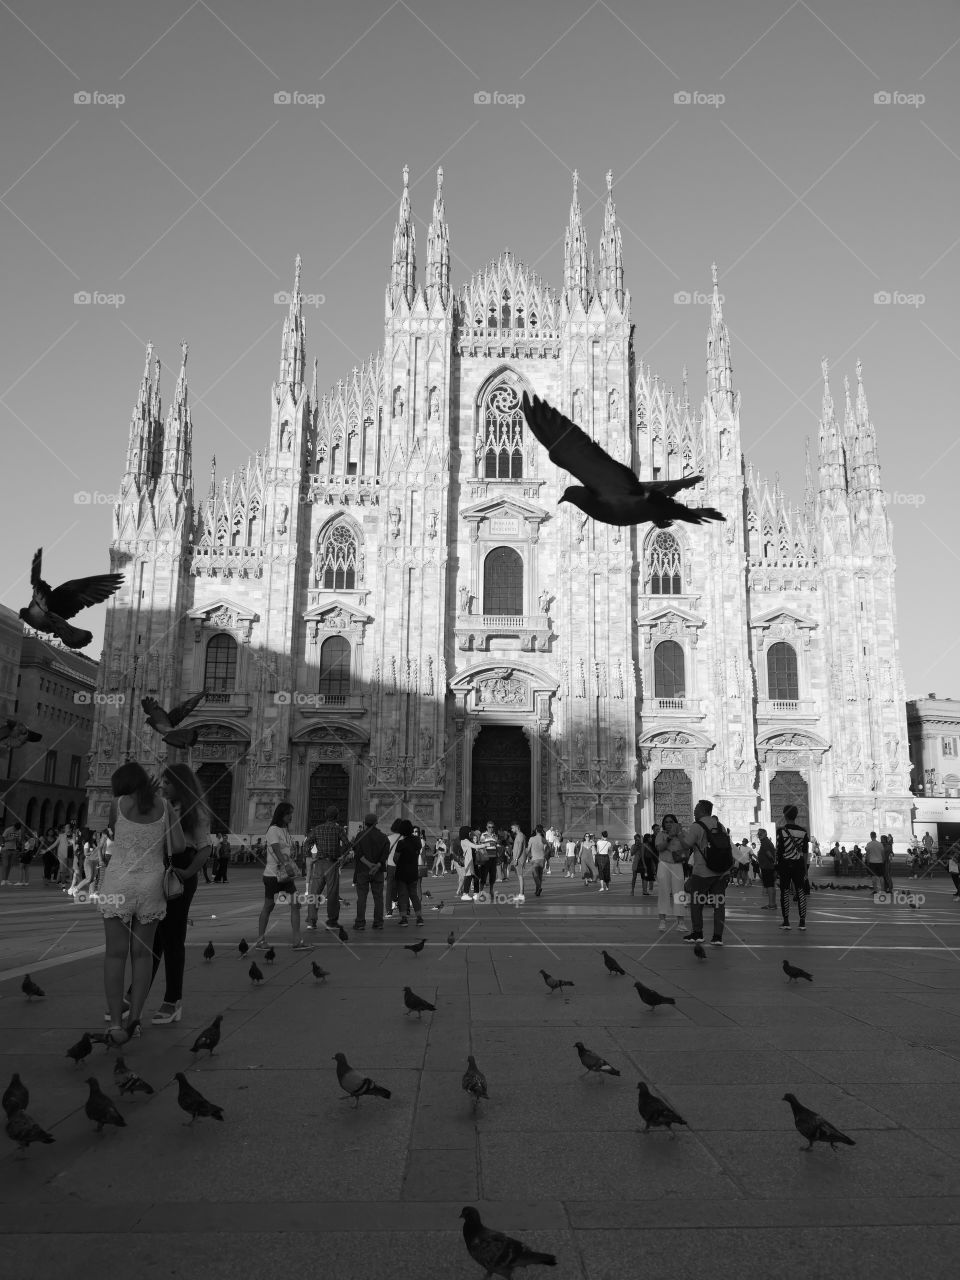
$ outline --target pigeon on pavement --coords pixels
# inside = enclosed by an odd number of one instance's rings
[[[473,1097],[475,1107],[481,1098],[488,1099],[487,1084],[485,1077],[477,1066],[474,1056],[469,1054],[467,1069],[462,1078],[462,1088]]]
[[[329,976],[327,971],[325,970],[315,962],[311,961],[311,968],[314,976],[317,981],[324,981]]]
[[[71,626],[67,621],[82,610],[106,600],[124,585],[124,575],[119,573],[99,575],[70,580],[53,590],[42,578],[42,548],[35,553],[32,562],[30,579],[33,593],[30,605],[18,611],[20,618],[36,631],[57,636],[69,649],[80,650],[93,641],[93,633]]]
[[[788,960],[784,959],[782,965],[783,971],[791,982],[802,978],[812,983],[812,976],[802,968],[792,965]]]
[[[248,972],[251,980],[255,985],[263,981],[264,975],[255,961],[251,962]]]
[[[552,977],[542,968],[539,972],[542,976],[551,993],[558,990],[562,990],[563,987],[573,987],[575,984],[571,981]]]
[[[21,985],[21,989],[26,996],[29,1002],[34,998],[44,998],[45,993],[37,984],[33,982],[29,974],[25,975]]]
[[[403,988],[404,996],[404,1001],[407,1012],[417,1012],[418,1019],[422,1019],[422,1011],[436,1011],[436,1006],[414,993],[408,985]]]
[[[242,937],[238,945],[238,950],[241,958],[244,958],[250,948],[245,938]]]
[[[18,749],[29,742],[38,742],[42,740],[42,734],[31,729],[24,723],[14,718],[5,718],[0,724],[0,751],[13,751]]]
[[[789,1102],[793,1113],[795,1126],[800,1134],[807,1139],[808,1145],[801,1151],[810,1151],[816,1141],[828,1143],[832,1150],[836,1151],[836,1143],[853,1146],[857,1143],[842,1133],[820,1115],[803,1106],[793,1093],[785,1093],[782,1100]]]
[[[75,1065],[80,1065],[92,1051],[93,1047],[93,1043],[89,1034],[85,1032],[80,1040],[68,1049],[65,1056],[70,1056],[74,1061]]]
[[[676,1001],[673,997],[664,996],[652,989],[647,987],[637,980],[634,985],[642,1002],[653,1009],[662,1004],[675,1005]]]
[[[341,925],[338,928],[338,938],[343,944],[349,940],[349,936],[345,929]]]
[[[23,1110],[18,1110],[10,1115],[6,1127],[6,1132],[8,1137],[17,1143],[20,1151],[25,1152],[30,1144],[37,1142],[48,1144],[56,1141],[51,1135],[41,1128],[39,1124]]]
[[[438,904],[432,906],[430,910],[437,912],[442,912],[445,907],[445,901],[441,900]]]
[[[451,930],[447,937],[447,946],[451,947],[455,944],[456,938],[455,934],[453,930]]]
[[[89,1094],[85,1108],[86,1116],[96,1124],[96,1132],[101,1133],[105,1124],[109,1124],[118,1127],[126,1127],[126,1122],[109,1097],[101,1090],[96,1077],[89,1077],[86,1081],[89,1087]]]
[[[617,961],[604,949],[602,955],[604,964],[609,973],[613,975],[625,976],[625,971]]]
[[[405,945],[404,949],[409,950],[417,956],[424,948],[426,944],[426,939],[421,939],[415,944]]]
[[[141,699],[141,706],[147,717],[146,723],[161,735],[165,744],[180,748],[188,748],[195,745],[199,735],[199,729],[177,729],[176,727],[196,709],[206,696],[204,691],[191,696],[183,703],[167,712],[154,697],[148,697]]]
[[[151,1095],[155,1092],[154,1088],[127,1065],[120,1056],[115,1063],[114,1075],[121,1094],[130,1094],[141,1092]]]
[[[276,957],[276,953],[274,948],[270,947],[265,952],[263,957],[266,963],[273,964]]]
[[[613,1067],[597,1054],[585,1046],[581,1040],[574,1043],[582,1064],[585,1068],[585,1074],[594,1073],[610,1075],[619,1077],[621,1074],[619,1070]]]
[[[218,1014],[210,1025],[198,1035],[190,1051],[194,1054],[206,1049],[211,1057],[221,1038],[221,1026],[224,1015]]]
[[[211,962],[216,954],[211,940],[204,949],[202,954],[204,961]]]
[[[462,1209],[460,1217],[464,1219],[463,1238],[469,1254],[484,1269],[487,1280],[494,1275],[511,1280],[515,1269],[532,1265],[556,1266],[556,1255],[531,1250],[520,1241],[497,1231],[485,1227],[476,1208],[468,1206]]]
[[[354,1099],[355,1108],[359,1106],[359,1101],[362,1096],[370,1095],[390,1100],[391,1091],[378,1085],[370,1078],[351,1068],[345,1056],[341,1051],[333,1056],[337,1064],[337,1076],[341,1087],[348,1096]]]
[[[694,944],[693,953],[696,958],[701,961],[705,961],[707,957],[703,945],[698,941]]]
[[[9,1084],[2,1097],[3,1112],[9,1117],[19,1111],[25,1111],[29,1103],[29,1091],[21,1080],[18,1073],[13,1073]]]
[[[221,1122],[223,1121],[223,1112],[220,1106],[209,1101],[189,1083],[183,1072],[176,1072],[175,1077],[179,1084],[178,1103],[182,1110],[191,1115],[190,1125],[199,1117],[209,1117]]]
[[[638,1112],[645,1122],[644,1133],[648,1133],[651,1127],[666,1127],[673,1137],[672,1125],[687,1125],[684,1120],[662,1100],[653,1095],[646,1084],[642,1081],[637,1084],[638,1094]]]
[[[631,526],[649,522],[662,529],[670,528],[675,519],[697,525],[709,520],[723,521],[726,517],[714,508],[688,508],[674,499],[676,492],[703,482],[702,474],[671,480],[642,482],[629,467],[611,457],[581,429],[552,406],[535,396],[531,402],[524,392],[522,408],[532,434],[548,449],[550,458],[558,468],[570,472],[583,486],[567,487],[558,501],[573,504],[594,520],[613,525]]]

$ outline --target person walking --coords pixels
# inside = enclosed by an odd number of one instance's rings
[[[152,1020],[153,1025],[168,1025],[181,1020],[186,938],[190,909],[198,884],[199,872],[205,865],[211,849],[210,814],[195,775],[187,765],[172,765],[165,769],[163,775],[163,794],[178,819],[184,838],[184,850],[171,856],[170,863],[183,886],[183,894],[167,901],[167,912],[156,931],[151,983],[155,978],[162,959],[165,972],[165,988],[164,999]]]
[[[776,910],[776,877],[777,855],[776,847],[770,839],[765,828],[760,828],[757,833],[759,842],[758,849],[758,859],[760,871],[761,885],[767,895],[767,902],[760,908],[764,910]]]
[[[461,900],[474,900],[479,891],[479,881],[477,869],[477,862],[480,851],[480,834],[478,830],[462,827],[460,831],[466,831],[466,834],[461,836],[461,848],[463,856],[463,876]]]
[[[580,848],[580,861],[583,884],[593,885],[597,877],[595,860],[596,846],[592,833],[587,832],[583,837]]]
[[[672,902],[678,928],[686,926],[686,920],[682,913],[682,906],[677,900],[677,895],[684,891],[684,863],[689,855],[689,848],[675,814],[665,814],[656,836],[656,848],[659,858],[657,870],[657,887],[659,920],[658,931],[665,932],[667,928],[667,918]]]
[[[373,930],[382,930],[384,915],[383,897],[386,862],[390,852],[390,841],[384,832],[380,831],[377,825],[377,814],[369,813],[364,820],[364,829],[354,842],[353,848],[356,860],[355,884],[357,893],[356,915],[353,930],[362,931],[366,928],[366,906],[368,891],[373,895]]]
[[[569,835],[565,838],[564,845],[564,878],[575,878],[576,871],[577,851],[577,841],[573,835]]]
[[[154,938],[158,922],[165,917],[167,905],[163,892],[164,860],[181,854],[185,846],[184,834],[170,804],[158,796],[155,785],[139,763],[127,762],[110,776],[114,798],[109,821],[115,833],[109,865],[104,873],[98,903],[105,930],[104,987],[110,1021],[107,1034],[112,1044],[123,1044],[139,1033],[141,1016],[152,979]],[[123,1024],[124,980],[128,954],[131,962],[132,979],[128,1020]]]
[[[635,833],[630,852],[631,856],[631,881],[630,896],[635,896],[635,885],[641,871],[644,843],[643,839],[639,833]],[[645,878],[642,882],[642,894],[646,897]]]
[[[227,884],[230,855],[230,845],[228,833],[224,831],[221,835],[214,856],[214,883]]]
[[[641,875],[642,889],[645,896],[653,896],[655,892],[655,885],[659,859],[656,847],[656,836],[660,829],[659,824],[654,824],[652,831],[643,837],[640,869]]]
[[[258,921],[258,936],[254,945],[255,949],[264,949],[266,945],[266,932],[270,916],[273,912],[278,894],[282,894],[290,901],[291,943],[293,951],[310,949],[301,934],[300,904],[295,877],[291,874],[292,850],[289,828],[295,808],[290,802],[282,802],[276,806],[266,836],[266,858],[263,875],[264,893],[264,903]]]
[[[421,902],[419,888],[419,865],[422,848],[420,838],[414,834],[414,828],[408,819],[399,819],[400,837],[395,849],[396,865],[396,881],[397,885],[401,927],[408,927],[410,907],[415,911],[417,927],[423,925]]]
[[[29,867],[39,842],[34,833],[28,829],[24,829],[21,834],[21,845],[18,857],[19,865],[19,878],[17,882],[17,886],[26,886],[29,882]]]
[[[879,893],[884,885],[884,868],[885,852],[884,847],[878,839],[876,831],[870,831],[870,838],[865,847],[865,855],[866,869],[873,879],[873,894]]]
[[[599,892],[609,892],[610,886],[612,844],[606,830],[602,830],[596,845],[595,862],[599,883]]]
[[[799,919],[799,929],[805,932],[807,871],[809,859],[809,837],[807,829],[797,823],[798,809],[793,805],[786,805],[783,810],[784,823],[777,828],[776,847],[782,921],[781,930],[790,930],[789,909],[791,890],[795,894],[798,905]]]
[[[531,835],[527,847],[527,853],[533,879],[535,891],[535,897],[540,897],[542,893],[544,875],[546,870],[547,852],[546,834],[542,825],[538,824]]]
[[[6,886],[13,884],[12,869],[20,851],[21,843],[21,826],[20,822],[14,822],[5,829],[2,834],[2,872],[0,872],[0,885]]]
[[[326,912],[326,928],[339,931],[340,893],[340,871],[347,844],[338,821],[339,809],[331,804],[325,811],[325,821],[317,828],[315,839],[317,854],[311,859],[307,884],[308,901],[307,920],[307,930],[317,929],[320,900],[325,894]]]
[[[478,862],[475,854],[476,874],[478,878],[478,896],[483,893],[485,884],[489,885],[490,902],[493,901],[494,889],[498,866],[498,857],[499,841],[493,820],[486,822],[485,829],[479,839]]]
[[[884,889],[886,893],[893,895],[892,867],[894,854],[893,843],[893,839],[891,835],[888,834],[880,836],[880,842],[884,849],[883,871]]]
[[[511,837],[511,848],[510,869],[515,871],[518,883],[518,892],[515,899],[519,902],[525,902],[524,883],[524,869],[527,860],[526,853],[526,838],[515,820],[511,825],[510,831]]]
[[[736,882],[739,888],[747,888],[750,866],[750,858],[748,842],[744,840],[733,846],[733,853],[735,865]]]
[[[692,943],[703,941],[703,915],[705,906],[713,905],[713,929],[711,944],[717,947],[723,946],[726,891],[730,874],[734,867],[733,850],[728,833],[713,813],[713,803],[708,800],[700,800],[694,808],[694,823],[685,834],[686,843],[692,854],[692,873],[690,878],[691,916],[691,930],[683,940]]]
[[[960,898],[960,846],[954,844],[949,850],[948,873],[954,884],[955,888],[954,898]]]
[[[386,916],[391,919],[397,912],[396,863],[396,847],[401,837],[401,819],[397,819],[392,823],[388,837],[389,848],[385,866],[385,896]]]

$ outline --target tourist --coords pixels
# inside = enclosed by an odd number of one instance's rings
[[[526,839],[518,823],[515,821],[511,823],[510,832],[511,840],[509,869],[516,872],[518,884],[516,900],[520,902],[525,902],[524,883],[524,870],[527,860],[526,851]]]
[[[155,785],[139,763],[128,762],[112,773],[111,784],[115,799],[110,811],[110,823],[115,832],[110,860],[97,898],[105,929],[104,986],[110,1020],[108,1034],[111,1044],[123,1044],[140,1031],[140,1018],[152,979],[154,939],[158,922],[166,915],[167,904],[163,894],[164,857],[176,857],[185,847],[184,834],[170,804],[157,795]],[[132,975],[129,1016],[125,1027],[123,1021],[125,967],[130,955]]]
[[[880,893],[884,885],[884,872],[885,850],[883,844],[878,840],[876,831],[870,831],[870,838],[865,847],[865,854],[866,868],[873,880],[873,890],[874,894]]]
[[[535,896],[540,897],[542,893],[543,881],[546,859],[546,834],[542,825],[538,824],[531,835],[526,850],[531,869],[535,890]]]
[[[231,849],[228,833],[224,831],[220,837],[219,843],[215,851],[214,860],[215,871],[214,876],[214,883],[228,884],[228,872]]]
[[[597,877],[595,860],[596,850],[596,844],[592,833],[587,832],[583,837],[580,847],[580,861],[583,884],[593,885]]]
[[[291,943],[293,950],[305,950],[309,949],[301,934],[300,904],[295,877],[292,873],[292,851],[289,827],[294,811],[294,806],[288,802],[282,802],[276,806],[266,836],[266,859],[263,876],[264,892],[264,902],[258,921],[258,935],[254,947],[263,950],[266,946],[266,933],[269,920],[276,904],[277,894],[283,894],[290,903]]]
[[[686,844],[692,852],[692,874],[689,881],[691,902],[691,931],[685,936],[684,942],[703,942],[703,912],[706,905],[713,905],[713,929],[711,944],[717,947],[722,946],[725,921],[725,899],[729,875],[734,865],[733,853],[728,834],[713,813],[713,803],[708,800],[700,800],[694,808],[694,823],[685,833]],[[719,859],[729,856],[726,870],[715,869]]]
[[[308,907],[307,912],[307,930],[316,930],[321,899],[325,896],[326,910],[326,927],[335,931],[339,931],[340,893],[340,871],[343,857],[347,849],[347,842],[338,821],[340,812],[336,805],[326,807],[324,821],[316,830],[317,855],[310,860],[307,882]]]
[[[389,838],[377,827],[377,816],[371,813],[365,816],[363,830],[354,841],[355,866],[356,870],[354,880],[357,892],[356,915],[353,930],[364,931],[366,923],[365,916],[368,891],[373,895],[373,930],[382,930],[384,915],[383,896],[386,860],[391,850]]]
[[[435,846],[435,853],[432,873],[435,877],[447,875],[446,857],[447,855],[447,846],[442,837],[438,837]]]
[[[421,902],[419,887],[419,864],[422,852],[422,844],[420,838],[415,835],[413,825],[406,819],[400,819],[400,838],[395,849],[396,877],[401,927],[408,927],[411,904],[416,915],[416,926],[423,926]]]
[[[893,891],[892,872],[892,867],[894,855],[893,843],[893,839],[891,835],[887,834],[880,836],[880,842],[884,850],[883,874],[884,880],[884,888],[885,892],[892,895]]]
[[[758,849],[758,861],[760,870],[761,884],[767,895],[767,903],[762,906],[762,910],[776,910],[776,874],[777,856],[776,847],[770,839],[765,828],[760,828],[757,833],[759,842]]]
[[[954,884],[955,888],[954,898],[960,898],[960,845],[956,844],[951,846],[949,851],[948,872]]]
[[[577,846],[577,842],[573,834],[566,837],[564,844],[564,872],[565,878],[574,878],[576,873],[577,854],[578,850]]]
[[[467,829],[467,835],[460,838],[464,861],[464,873],[462,901],[465,895],[467,899],[475,899],[479,892],[478,860],[480,855],[480,833],[478,829]]]
[[[783,810],[784,823],[777,828],[776,847],[782,921],[781,930],[790,930],[789,905],[792,890],[798,904],[799,920],[799,929],[805,932],[807,871],[809,859],[809,836],[807,830],[797,822],[798,808],[794,805],[786,805]]]
[[[834,870],[834,877],[839,878],[841,874],[841,859],[839,842],[835,841],[834,845],[830,851],[830,857],[832,858]]]
[[[104,841],[102,836],[99,840],[92,839],[83,859],[83,877],[71,888],[70,893],[76,904],[84,904],[90,895],[86,893],[89,886],[93,895],[96,893],[100,877],[105,864],[102,850]]]
[[[599,883],[599,892],[609,892],[610,882],[612,845],[607,831],[603,830],[596,844],[595,861]]]
[[[19,864],[19,875],[18,886],[26,886],[29,882],[29,867],[39,842],[35,834],[26,827],[22,833],[20,850],[18,858]]]
[[[14,822],[2,832],[2,873],[0,873],[0,885],[6,886],[14,883],[12,877],[12,870],[14,863],[17,859],[21,845],[21,826],[20,822]]]
[[[735,865],[735,871],[737,886],[741,888],[747,888],[750,866],[750,858],[748,842],[744,840],[733,846],[733,853]]]
[[[479,848],[478,853],[479,861],[475,855],[476,872],[478,880],[478,897],[483,894],[485,885],[489,886],[490,899],[492,903],[497,874],[499,843],[494,821],[490,820],[486,823],[485,828],[479,839]]]
[[[686,923],[681,904],[676,897],[684,891],[684,864],[689,855],[689,848],[675,814],[665,814],[662,820],[661,827],[656,836],[656,848],[659,859],[657,868],[659,932],[665,932],[667,928],[667,915],[672,902],[678,928],[685,927]]]
[[[396,865],[396,847],[401,837],[401,819],[396,819],[391,826],[388,836],[389,849],[385,867],[385,892],[386,916],[391,919],[397,912]]]
[[[641,879],[643,892],[647,896],[654,896],[659,858],[656,846],[656,836],[660,829],[660,825],[655,823],[650,833],[643,837],[641,861]]]
[[[633,844],[631,848],[631,881],[630,896],[635,896],[635,885],[641,871],[644,844],[644,840],[639,833],[635,833]],[[642,894],[646,897],[645,878],[642,882]]]
[[[822,864],[822,856],[820,843],[816,838],[812,838],[812,853],[815,866],[819,869]]]
[[[552,823],[546,830],[544,835],[545,847],[545,874],[551,874],[551,860],[559,853],[561,846],[561,833]]]

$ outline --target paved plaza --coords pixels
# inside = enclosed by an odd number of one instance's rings
[[[954,1276],[960,1240],[960,909],[948,881],[923,884],[924,904],[877,906],[864,891],[814,892],[805,933],[780,934],[778,913],[761,911],[760,889],[731,889],[725,945],[699,962],[673,926],[661,936],[652,899],[630,898],[626,876],[605,896],[555,874],[522,907],[454,902],[454,879],[430,880],[425,927],[353,934],[344,946],[322,931],[313,953],[293,953],[279,908],[270,935],[278,957],[254,989],[236,943],[255,938],[260,882],[253,868],[234,871],[229,886],[200,885],[189,935],[183,1022],[151,1028],[122,1051],[128,1063],[158,1090],[153,1097],[117,1098],[113,1054],[98,1046],[83,1067],[63,1056],[83,1030],[103,1029],[100,917],[37,884],[0,895],[0,1077],[19,1071],[31,1092],[29,1111],[57,1140],[20,1158],[6,1137],[0,1158],[0,1273],[6,1279],[110,1280],[134,1275],[228,1279],[329,1275],[341,1280],[448,1280],[482,1276],[460,1239],[460,1208],[477,1204],[485,1222],[557,1256],[557,1267],[519,1273],[583,1280],[655,1277],[755,1278]],[[856,1147],[801,1154],[784,1091],[821,1112],[855,1140]],[[642,1078],[689,1121],[677,1136],[638,1133],[636,1082]],[[392,1092],[391,1100],[342,1101],[332,1058],[337,1051]],[[83,1112],[91,1073],[118,1102],[128,1127],[98,1135]],[[172,1076],[180,1070],[226,1114],[186,1127]],[[471,1051],[489,1082],[490,1099],[474,1111],[459,1083]],[[188,1046],[217,1013],[224,1013],[223,1039],[217,1053],[194,1064]],[[620,1079],[584,1078],[574,1045],[579,1039],[622,1071]],[[646,1010],[631,985],[636,978],[677,999],[677,1006]],[[404,984],[439,1006],[420,1020],[403,1010]],[[815,982],[788,984],[780,965],[785,956],[811,970]],[[546,990],[540,968],[576,983],[567,1000]],[[47,998],[27,1003],[19,984],[29,970]],[[628,976],[607,975],[600,949],[617,957]],[[420,957],[402,949],[420,935],[429,942]],[[331,972],[326,983],[313,981],[311,958]],[[200,955],[209,939],[218,952],[210,965]]]

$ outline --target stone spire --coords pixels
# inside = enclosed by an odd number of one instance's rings
[[[388,300],[392,311],[402,297],[412,307],[416,287],[415,278],[415,231],[412,220],[411,207],[408,185],[409,181],[409,167],[405,165],[403,169],[403,190],[393,242],[391,277],[388,293]]]
[[[446,308],[449,300],[450,252],[449,231],[446,219],[442,188],[443,182],[443,170],[440,166],[437,171],[437,190],[434,202],[432,218],[428,230],[428,239],[426,277],[426,300],[428,307],[432,306],[435,298],[439,297],[442,306]]]
[[[831,492],[846,492],[846,469],[842,436],[835,417],[834,404],[829,385],[829,362],[824,356],[821,365],[824,382],[819,438],[818,461],[818,489],[821,497]]]
[[[294,287],[290,298],[288,316],[284,319],[279,374],[275,390],[277,401],[281,399],[288,388],[297,402],[303,388],[306,354],[305,325],[303,315],[303,301],[300,287],[302,262],[299,253],[296,258]]]
[[[599,248],[599,275],[597,287],[607,307],[615,300],[621,311],[625,305],[622,245],[622,235],[616,219],[615,206],[612,193],[613,179],[612,170],[606,173],[607,193],[604,215],[604,229]]]
[[[188,345],[184,340],[181,344],[182,361],[174,396],[169,406],[164,434],[163,474],[173,478],[178,488],[191,483],[192,423],[189,405],[186,372]]]
[[[866,396],[862,378],[862,365],[858,358],[856,366],[857,387],[855,409],[851,414],[854,421],[854,436],[855,440],[853,470],[851,478],[851,488],[863,491],[881,490],[880,472],[875,429],[870,419]]]
[[[151,479],[151,468],[157,437],[162,431],[162,424],[159,391],[159,359],[152,371],[154,347],[151,341],[147,343],[144,369],[129,429],[126,477],[140,484]]]
[[[729,335],[724,319],[718,286],[718,272],[715,262],[711,267],[713,290],[711,308],[711,322],[708,334],[707,365],[708,397],[718,413],[724,404],[732,411],[734,402],[732,362]]]
[[[579,298],[585,309],[590,303],[591,278],[592,274],[578,197],[579,174],[575,169],[573,173],[573,189],[568,226],[564,243],[564,287],[568,309],[573,307],[575,299]]]

